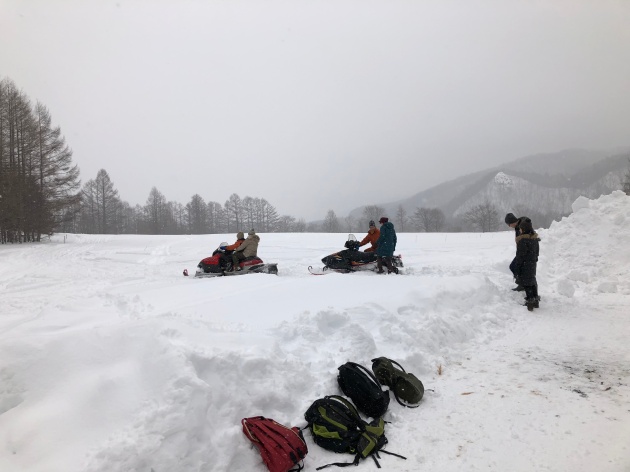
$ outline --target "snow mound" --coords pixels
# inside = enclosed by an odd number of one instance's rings
[[[627,243],[627,236],[630,232],[630,198],[620,190],[593,200],[582,197],[577,198],[572,206],[574,213],[558,222],[554,222],[548,230],[540,230],[541,244],[539,267],[539,285],[544,292],[550,290],[569,298],[582,294],[615,293],[630,294],[630,281],[627,276],[627,269],[630,264],[630,247]]]

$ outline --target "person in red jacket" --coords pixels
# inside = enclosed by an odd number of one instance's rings
[[[244,233],[239,231],[236,236],[238,238],[234,244],[220,247],[220,267],[223,269],[227,268],[232,261],[231,255],[233,251],[240,247],[245,240]]]
[[[380,230],[376,228],[375,223],[372,219],[369,223],[369,229],[367,234],[363,240],[360,243],[359,247],[363,246],[371,242],[371,247],[365,250],[365,252],[374,252],[377,247],[377,241],[380,235]]]

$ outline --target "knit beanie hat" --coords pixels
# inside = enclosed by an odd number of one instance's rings
[[[370,220],[369,222],[369,226],[371,227],[375,227],[375,223],[374,220]]]
[[[518,220],[513,213],[507,213],[505,217],[505,223],[508,225],[512,224],[517,222]]]
[[[244,233],[241,231],[237,233],[237,239],[244,239]]]
[[[251,229],[248,233],[248,235],[252,236],[256,234],[254,230],[255,229]]]

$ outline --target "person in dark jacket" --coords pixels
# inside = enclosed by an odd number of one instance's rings
[[[518,237],[520,234],[520,224],[521,220],[528,217],[524,217],[518,218],[512,213],[508,213],[505,217],[505,222],[507,225],[515,230],[515,237]],[[510,264],[510,269],[512,272],[517,286],[511,290],[515,291],[523,291],[524,287],[520,283],[515,273],[514,274],[514,269],[512,264]]]
[[[526,295],[526,305],[529,311],[539,307],[539,303],[538,288],[536,276],[537,263],[539,254],[539,244],[540,238],[533,228],[531,219],[522,216],[519,226],[521,232],[516,238],[517,251],[515,257],[510,266],[513,270],[516,277],[519,282],[524,288]]]
[[[396,246],[397,238],[393,223],[389,222],[387,217],[382,217],[378,220],[381,225],[379,237],[376,244],[377,266],[377,273],[384,273],[383,268],[383,261],[388,269],[388,274],[393,272],[397,274],[399,270],[393,266],[392,259]]]

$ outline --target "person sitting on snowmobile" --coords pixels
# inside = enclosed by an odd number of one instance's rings
[[[248,233],[248,237],[233,251],[232,256],[233,270],[240,271],[241,269],[240,265],[240,261],[247,259],[245,258],[253,257],[257,256],[257,250],[260,239],[252,228]]]
[[[377,248],[377,242],[380,235],[380,230],[376,228],[374,220],[369,220],[369,229],[367,234],[364,239],[360,242],[359,247],[361,247],[371,242],[371,247],[367,248],[364,252],[374,252]]]
[[[220,257],[220,267],[224,270],[231,261],[231,257],[229,255],[241,245],[245,240],[244,233],[241,231],[239,231],[236,236],[237,239],[235,243],[231,245],[226,245],[220,246],[219,251],[215,251],[213,255],[218,252]]]

